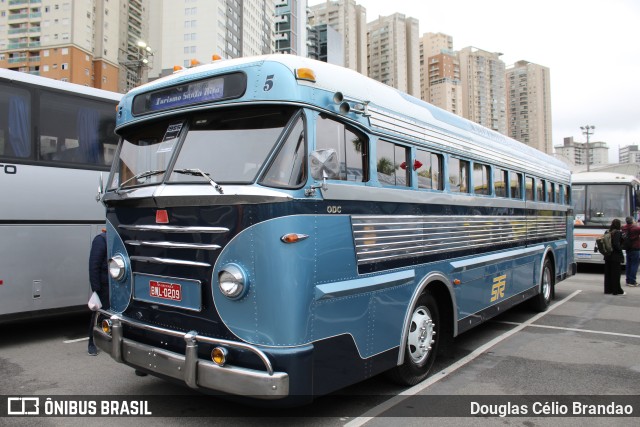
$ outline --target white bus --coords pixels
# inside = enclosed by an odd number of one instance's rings
[[[0,225],[0,321],[57,313],[86,307],[90,288],[88,282],[88,254],[92,238],[104,227],[104,208],[95,198],[100,173],[109,169],[117,143],[114,132],[116,107],[120,94],[12,71],[0,68]]]
[[[595,248],[595,239],[603,234],[610,226],[613,219],[620,219],[624,225],[625,217],[632,216],[637,219],[637,214],[640,207],[640,181],[635,176],[605,172],[587,172],[572,174],[572,203],[575,217],[574,228],[574,246],[575,260],[580,263],[604,263],[603,257]]]

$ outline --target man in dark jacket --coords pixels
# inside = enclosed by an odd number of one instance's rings
[[[103,309],[109,309],[109,292],[108,273],[107,252],[106,231],[104,230],[94,238],[92,244],[89,259],[89,277],[92,292],[96,292],[100,299]],[[97,349],[94,343],[93,336],[93,329],[97,316],[98,311],[94,311],[91,317],[88,348],[88,354],[93,356],[97,355]]]
[[[625,237],[625,240],[629,240],[629,246],[625,245],[626,259],[626,286],[638,286],[636,278],[637,272],[640,262],[640,227],[634,223],[633,217],[629,216],[625,220],[626,224],[622,228],[622,232]]]

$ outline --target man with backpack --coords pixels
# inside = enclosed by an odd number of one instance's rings
[[[610,241],[611,247],[609,248],[610,252],[604,255],[605,266],[604,279],[604,294],[621,295],[625,295],[625,293],[620,286],[621,270],[621,265],[624,260],[624,256],[622,250],[622,242],[621,221],[618,219],[614,219],[609,229],[605,234],[608,234],[605,239]]]
[[[626,224],[622,228],[623,248],[626,253],[626,285],[635,287],[638,286],[636,278],[637,272],[640,262],[640,227],[634,221],[633,217],[627,216],[625,219]]]

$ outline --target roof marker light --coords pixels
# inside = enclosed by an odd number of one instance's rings
[[[299,68],[295,70],[296,79],[300,80],[304,80],[316,83],[316,77],[315,73],[312,69],[308,68]]]

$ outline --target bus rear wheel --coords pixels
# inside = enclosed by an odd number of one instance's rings
[[[388,372],[388,376],[395,382],[405,385],[414,385],[424,380],[428,375],[434,363],[438,349],[440,328],[440,322],[438,306],[432,295],[425,293],[418,300],[412,310],[409,327],[404,345],[405,350],[403,363]]]
[[[553,264],[549,258],[546,258],[543,265],[541,276],[539,294],[532,299],[531,302],[533,309],[540,312],[546,311],[550,305],[554,291],[555,279]]]

